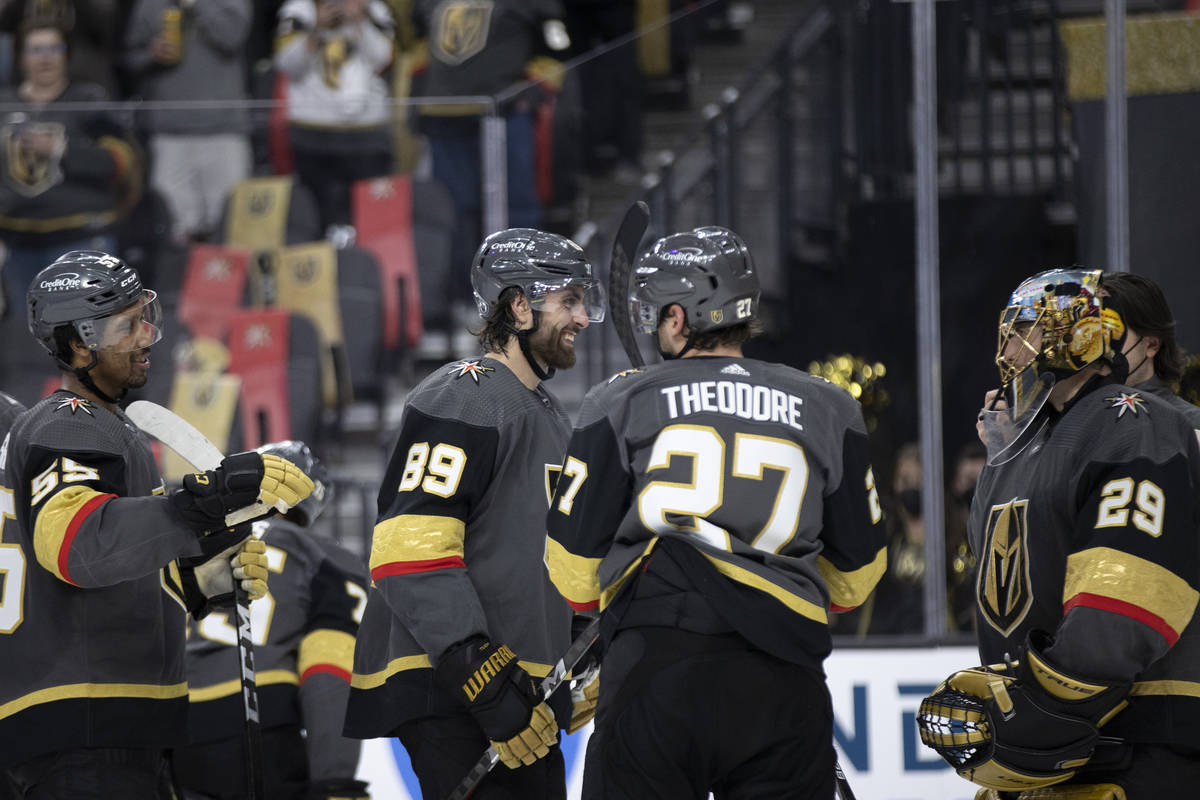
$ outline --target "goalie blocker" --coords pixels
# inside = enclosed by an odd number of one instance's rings
[[[922,742],[939,753],[963,778],[990,789],[1012,792],[1051,786],[1071,779],[1091,759],[1100,738],[1099,729],[1125,707],[1130,684],[1109,684],[1072,675],[1055,667],[1042,654],[1053,642],[1048,634],[1034,630],[1030,635],[1017,662],[962,670],[950,675],[920,705],[917,722]]]

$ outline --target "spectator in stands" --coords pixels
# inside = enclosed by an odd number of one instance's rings
[[[949,482],[946,500],[946,556],[948,564],[947,577],[951,630],[972,631],[974,624],[974,580],[976,559],[967,542],[967,524],[976,484],[986,461],[986,450],[980,442],[970,441],[960,449],[949,471]]]
[[[382,74],[391,64],[394,52],[392,14],[383,0],[287,0],[280,9],[275,64],[288,78],[288,106],[289,136],[297,177],[315,193],[324,227],[348,225],[351,219],[350,186],[355,180],[389,174],[393,167],[388,88]]]
[[[116,55],[119,42],[122,16],[118,11],[122,0],[0,0],[0,32],[19,34],[26,20],[37,20],[54,25],[62,30],[71,53],[69,78],[73,81],[94,83],[102,86],[111,98],[121,96],[116,68]],[[16,72],[21,70],[18,62]]]
[[[71,82],[68,76],[69,48],[62,28],[30,18],[16,42],[23,80],[17,87],[0,89],[0,104],[22,104],[26,110],[6,113],[0,120],[0,238],[7,251],[3,272],[9,298],[22,298],[33,276],[67,250],[114,250],[112,226],[136,200],[141,188],[141,162],[136,145],[120,119],[112,112],[94,108],[82,111],[65,111],[61,104],[104,101],[108,97],[102,86]]]
[[[233,186],[251,174],[250,120],[247,108],[235,104],[245,99],[245,67],[242,56],[250,25],[251,0],[136,0],[125,43],[125,64],[138,80],[138,93],[148,101],[229,101],[229,107],[151,109],[146,116],[151,155],[151,186],[164,197],[172,217],[172,232],[177,241],[207,239],[217,226],[225,200]]]
[[[535,172],[536,111],[544,88],[553,88],[562,82],[547,54],[566,50],[570,42],[563,19],[564,13],[560,0],[496,0],[489,15],[481,8],[465,10],[458,4],[429,0],[414,0],[414,19],[418,33],[428,39],[429,63],[413,93],[435,97],[505,95],[501,110],[506,122],[508,213],[508,226],[537,228],[543,222]],[[468,263],[471,245],[487,232],[481,230],[482,183],[480,120],[486,109],[477,104],[427,105],[420,109],[419,129],[428,139],[434,178],[449,187],[461,223],[452,264]]]
[[[634,29],[636,4],[633,0],[564,0],[566,11],[566,26],[571,39],[573,59],[597,48],[608,48],[602,55],[585,61],[580,67],[583,93],[588,103],[587,124],[583,126],[585,164],[593,174],[610,173],[620,183],[635,183],[641,176],[642,135],[641,98],[642,81],[638,66],[636,45],[632,38],[621,46],[612,47],[615,41],[632,33]]]

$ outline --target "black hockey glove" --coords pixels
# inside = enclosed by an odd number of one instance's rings
[[[187,525],[200,533],[226,527],[227,515],[260,502],[267,506],[259,516],[265,516],[270,507],[284,513],[309,495],[314,487],[311,479],[290,462],[279,457],[250,451],[227,456],[216,469],[187,475],[183,480],[183,487],[170,495],[171,504]]]
[[[959,671],[947,678],[920,706],[917,721],[922,741],[943,756],[963,778],[985,787],[1001,791],[1020,791],[1048,786],[1070,779],[1092,756],[1100,735],[1098,729],[1125,707],[1130,683],[1113,684],[1071,675],[1052,665],[1043,654],[1053,641],[1048,634],[1035,630],[1029,637],[1017,665],[996,665]]]
[[[480,635],[450,647],[439,660],[435,670],[435,682],[458,700],[469,710],[500,755],[501,761],[510,768],[531,764],[548,753],[557,740],[557,725],[549,708],[541,699],[533,680],[518,664],[516,656],[508,646],[492,644]]]
[[[230,607],[235,603],[234,580],[239,583],[251,602],[267,594],[268,569],[265,543],[258,539],[250,538],[243,542],[237,542],[211,558],[193,557],[179,559],[179,567],[185,603],[189,612],[198,620],[214,610]]]
[[[305,796],[306,800],[371,800],[368,790],[368,783],[348,778],[346,779],[327,779],[315,782],[311,784]]]

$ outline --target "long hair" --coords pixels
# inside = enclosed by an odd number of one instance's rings
[[[493,305],[481,328],[477,331],[473,331],[485,352],[499,352],[503,350],[508,342],[516,325],[516,319],[512,309],[512,301],[521,290],[518,286],[510,286],[502,290],[497,300]]]
[[[1102,275],[1100,284],[1115,300],[1127,328],[1142,336],[1151,336],[1159,339],[1160,347],[1154,358],[1155,373],[1163,380],[1169,383],[1177,382],[1182,375],[1183,357],[1176,339],[1174,318],[1170,307],[1160,287],[1147,277],[1131,273],[1113,272]]]

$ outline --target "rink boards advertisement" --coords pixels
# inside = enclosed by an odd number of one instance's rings
[[[953,670],[976,665],[979,657],[971,646],[916,649],[836,649],[825,664],[836,717],[835,738],[839,760],[858,800],[972,800],[976,787],[956,776],[938,755],[920,744],[914,720],[919,701]],[[394,739],[366,741],[358,777],[370,782],[373,797],[420,800],[421,796],[404,750]],[[568,799],[578,800],[580,793],[588,727],[564,739],[563,749],[568,777]]]

